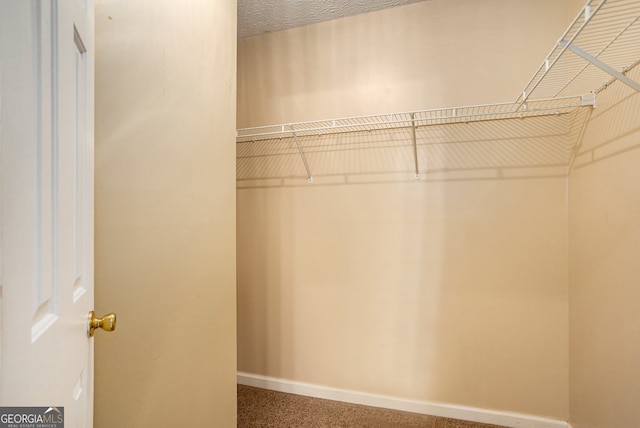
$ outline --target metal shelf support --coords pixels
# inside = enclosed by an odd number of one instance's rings
[[[561,46],[565,47],[592,64],[609,74],[623,83],[640,92],[640,83],[636,82],[588,53],[579,47],[565,40],[561,40],[557,43]]]
[[[414,158],[415,175],[415,179],[420,179],[417,148],[416,134],[415,113],[410,113],[411,122],[413,150]]]
[[[309,166],[305,155],[301,145],[295,131],[291,130],[292,134],[296,144],[298,150],[302,160],[308,177],[308,181],[310,184],[313,183],[313,178],[311,174]]]

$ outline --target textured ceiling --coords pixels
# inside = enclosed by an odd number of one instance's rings
[[[419,2],[424,0],[238,0],[238,38],[245,38],[267,33],[330,20],[342,17],[360,14],[396,6]]]

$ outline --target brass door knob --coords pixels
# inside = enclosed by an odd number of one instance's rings
[[[96,318],[94,311],[89,311],[88,332],[88,336],[92,338],[96,329],[100,328],[106,331],[111,331],[115,330],[116,326],[116,314],[112,313],[108,314],[101,318]]]

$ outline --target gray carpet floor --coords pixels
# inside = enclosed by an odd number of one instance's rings
[[[246,386],[238,385],[238,428],[384,428],[503,428],[496,425],[491,425],[399,411],[365,406],[278,392]]]

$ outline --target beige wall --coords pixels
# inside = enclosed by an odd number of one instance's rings
[[[568,418],[567,181],[565,176],[533,172],[525,178],[508,178],[509,162],[488,174],[443,176],[438,180],[392,182],[378,175],[365,184],[345,184],[350,178],[308,185],[304,182],[271,181],[237,189],[238,283],[238,370],[334,387],[421,400],[437,401],[563,418]],[[436,0],[239,41],[238,127],[244,126],[513,100],[566,27],[570,3],[554,1],[506,1]],[[505,154],[495,145],[483,161],[491,165]],[[324,160],[327,171],[341,159],[328,156]],[[355,153],[351,163],[366,162]],[[383,152],[376,162],[389,162]]]
[[[570,410],[572,424],[575,428],[618,427],[637,426],[640,414],[637,402],[640,392],[640,296],[638,257],[640,253],[640,100],[640,94],[619,83],[615,83],[598,95],[598,106],[594,111],[586,129],[570,179],[570,262],[571,270],[570,293]],[[636,67],[628,76],[640,82],[640,67]]]
[[[230,427],[236,426],[235,195],[235,148],[234,141],[236,74],[236,4],[234,0],[202,1],[145,0],[141,1],[99,0],[96,9],[96,311],[118,313],[118,328],[114,333],[96,335],[95,427],[205,426]]]
[[[567,394],[567,307],[566,207],[564,178],[547,179],[327,186],[239,190],[238,195],[238,230],[239,370],[335,387],[414,399],[446,402],[566,418]]]
[[[567,1],[434,0],[265,35],[239,41],[238,60],[238,127],[414,110],[511,101],[515,99],[566,27],[569,15],[573,18],[575,10],[569,9]]]

